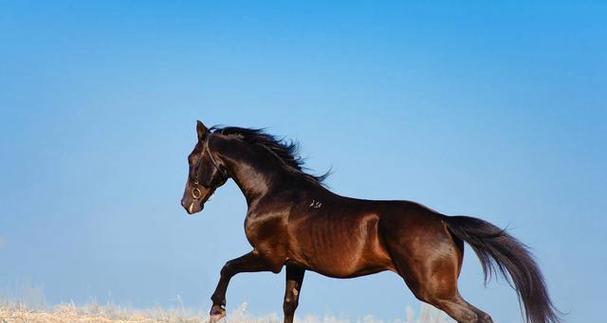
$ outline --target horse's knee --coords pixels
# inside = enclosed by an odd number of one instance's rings
[[[478,322],[481,323],[493,323],[493,321],[490,315],[486,313],[482,312],[477,312],[478,316]]]
[[[294,313],[298,305],[298,300],[295,298],[290,297],[286,297],[284,300],[283,305],[283,309],[284,313],[289,315]]]
[[[224,265],[220,271],[220,275],[224,277],[231,276],[233,271],[231,261],[227,261]]]
[[[284,298],[283,305],[283,309],[285,314],[288,315],[293,315],[295,311],[298,306],[299,298],[299,293],[298,289],[293,287],[293,288],[287,290],[287,291]]]

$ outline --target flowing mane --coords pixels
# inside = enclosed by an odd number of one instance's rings
[[[324,185],[324,180],[330,175],[330,171],[318,176],[307,173],[307,169],[304,165],[304,159],[298,153],[299,148],[298,143],[292,140],[288,140],[283,138],[279,139],[272,135],[267,133],[262,129],[234,127],[221,127],[215,126],[210,129],[213,133],[230,136],[234,136],[239,138],[247,143],[260,146],[264,148],[281,160],[285,169],[302,177],[309,181],[320,185]]]

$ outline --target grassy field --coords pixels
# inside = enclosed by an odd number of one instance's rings
[[[90,304],[83,305],[68,303],[52,306],[48,305],[43,288],[25,280],[15,283],[0,289],[0,323],[70,323],[74,322],[91,323],[125,323],[146,322],[181,323],[208,322],[208,309],[191,309],[184,306],[178,294],[175,305],[169,308],[159,307],[143,309],[121,306],[114,303],[109,299],[101,304],[94,300]],[[296,315],[295,323],[447,323],[454,322],[446,317],[444,313],[422,302],[420,307],[405,306],[403,318],[383,321],[371,315],[360,317],[325,315]],[[263,315],[253,315],[247,311],[247,304],[245,303],[230,311],[222,323],[282,323],[282,313],[274,313]]]
[[[19,303],[4,302],[0,307],[0,323],[47,323],[88,322],[92,323],[121,322],[125,323],[136,322],[153,322],[182,323],[207,322],[208,317],[205,313],[182,309],[165,309],[161,308],[147,309],[132,309],[111,305],[103,305],[91,304],[83,306],[76,306],[72,304],[64,304],[48,308],[32,308]],[[439,323],[451,322],[440,312],[431,307],[424,304],[416,316],[411,307],[407,307],[406,317],[400,320],[385,321],[379,320],[370,315],[365,317],[352,319],[332,316],[321,317],[310,315],[296,318],[296,323]],[[278,314],[271,314],[260,316],[254,316],[247,313],[245,303],[237,309],[228,314],[227,318],[221,321],[229,323],[277,323],[282,322],[282,316]]]

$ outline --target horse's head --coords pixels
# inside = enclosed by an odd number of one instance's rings
[[[212,134],[204,125],[201,121],[197,121],[196,129],[198,138],[198,142],[188,157],[189,169],[189,174],[181,204],[190,215],[199,212],[203,209],[205,202],[211,197],[215,190],[226,182],[228,175],[223,165],[209,147],[209,142],[212,138]]]

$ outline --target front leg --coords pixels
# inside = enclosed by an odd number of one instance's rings
[[[210,312],[210,322],[215,322],[224,317],[225,315],[225,310],[226,300],[225,298],[226,292],[230,279],[235,275],[242,272],[250,272],[269,271],[273,269],[257,252],[253,251],[239,257],[231,260],[226,263],[221,270],[220,274],[220,278],[216,288],[211,298],[213,305]]]
[[[298,301],[303,280],[305,272],[305,269],[292,265],[287,265],[286,272],[286,286],[283,305],[284,315],[284,323],[292,323],[293,321],[295,311],[298,305]]]

